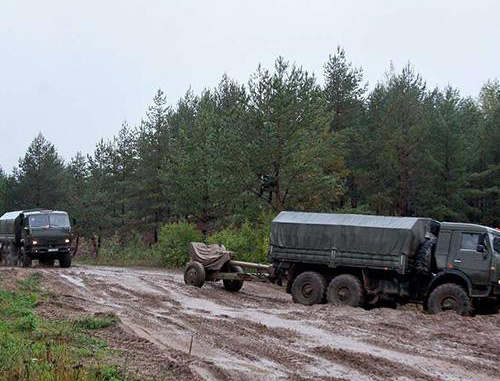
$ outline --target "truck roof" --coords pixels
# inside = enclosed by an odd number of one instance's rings
[[[337,225],[350,226],[356,226],[391,229],[410,229],[419,221],[424,220],[429,221],[429,218],[410,217],[398,217],[382,216],[351,214],[341,214],[319,213],[291,212],[285,211],[279,214],[273,221],[278,223],[297,224]]]
[[[41,209],[31,209],[27,210],[13,211],[5,213],[0,217],[0,220],[11,220],[16,218],[22,213],[25,215],[43,214],[54,213],[62,213],[66,214],[68,213],[64,211]]]
[[[281,212],[272,222],[271,226],[270,243],[274,247],[290,249],[300,252],[310,251],[328,253],[335,249],[340,255],[358,255],[355,253],[365,253],[393,257],[394,261],[398,263],[401,254],[413,256],[419,245],[425,241],[426,234],[431,232],[434,221],[428,218],[406,217],[393,217],[366,215],[292,212]]]
[[[452,222],[442,222],[441,224],[441,228],[445,229],[456,230],[471,230],[484,232],[488,232],[494,234],[500,234],[500,232],[497,230],[487,226],[475,224],[468,223]]]

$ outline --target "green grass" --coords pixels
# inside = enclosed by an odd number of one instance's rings
[[[89,334],[90,330],[100,329],[116,323],[116,319],[112,316],[92,317],[85,317],[74,320],[52,321],[38,316],[35,309],[40,299],[44,297],[39,288],[39,278],[35,275],[19,281],[15,291],[6,291],[0,286],[0,381],[22,380],[37,381],[122,381],[127,379],[120,374],[118,367],[107,364],[106,358],[110,351],[106,342],[94,338]]]
[[[93,330],[100,329],[116,324],[117,320],[115,316],[110,314],[105,316],[100,317],[92,316],[88,316],[80,318],[74,321],[73,324],[76,327],[89,330]]]

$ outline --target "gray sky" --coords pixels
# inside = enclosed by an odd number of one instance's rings
[[[78,151],[90,153],[99,139],[112,137],[125,119],[131,126],[139,123],[157,88],[162,87],[170,102],[175,102],[191,86],[195,92],[217,84],[223,73],[244,83],[260,62],[269,68],[279,54],[321,77],[323,64],[339,44],[345,48],[349,59],[364,69],[366,79],[372,84],[382,79],[392,60],[398,70],[410,60],[431,86],[452,84],[465,94],[476,96],[482,84],[489,78],[500,78],[500,0],[427,0],[287,1],[225,0],[213,1],[125,0],[45,1],[0,0],[0,166],[9,173],[39,130],[53,143],[64,158],[69,159]]]

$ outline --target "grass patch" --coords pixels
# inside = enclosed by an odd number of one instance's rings
[[[20,380],[41,381],[68,381],[72,380],[89,381],[122,381],[127,379],[120,374],[118,367],[105,365],[105,357],[110,352],[106,342],[96,339],[89,335],[88,331],[103,328],[117,322],[113,316],[86,317],[73,321],[54,321],[42,318],[36,314],[35,309],[42,295],[39,290],[39,277],[34,275],[17,282],[16,291],[7,291],[0,289],[0,381]]]
[[[101,329],[110,326],[114,325],[118,322],[116,316],[109,314],[110,315],[98,316],[88,316],[77,319],[73,323],[75,327],[88,330],[92,330]]]

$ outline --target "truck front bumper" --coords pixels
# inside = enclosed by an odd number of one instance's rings
[[[30,254],[39,255],[54,255],[67,253],[72,251],[74,247],[70,246],[59,246],[55,247],[45,246],[38,246],[34,247],[34,246],[29,249]]]

